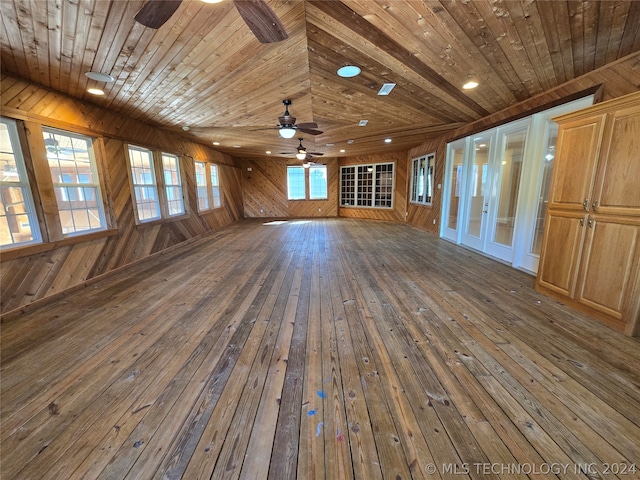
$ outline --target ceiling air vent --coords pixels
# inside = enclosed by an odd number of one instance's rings
[[[368,124],[368,120],[360,120],[358,125],[361,127],[366,126]]]
[[[395,86],[397,84],[393,83],[386,83],[384,84],[383,84],[378,93],[378,95],[389,95],[389,94]]]

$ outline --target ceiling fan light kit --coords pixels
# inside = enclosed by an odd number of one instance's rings
[[[296,129],[292,127],[288,126],[284,126],[279,129],[279,134],[282,138],[289,139],[294,137],[296,133]]]

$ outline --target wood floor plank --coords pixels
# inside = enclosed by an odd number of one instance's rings
[[[535,292],[531,276],[406,225],[380,221],[336,218],[280,221],[247,220],[137,264],[38,308],[32,306],[2,322],[0,377],[0,464],[2,478],[141,479],[257,478],[314,480],[373,479],[627,479],[640,477],[640,343]]]

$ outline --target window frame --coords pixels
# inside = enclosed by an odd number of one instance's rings
[[[220,176],[220,169],[218,164],[201,160],[194,159],[194,174],[196,190],[197,210],[200,214],[212,211],[217,209],[222,208],[222,194]],[[202,165],[204,169],[203,176],[204,183],[199,183],[198,180],[199,175],[198,170],[198,165]],[[202,196],[201,193],[206,186],[206,197]],[[206,204],[205,208],[200,208],[201,200]],[[217,183],[214,185],[214,178]]]
[[[306,175],[304,167],[300,165],[286,165],[287,179],[287,200],[292,201],[300,201],[307,200],[307,196]],[[302,171],[302,196],[292,197],[292,183],[291,179],[290,172],[299,172]],[[300,185],[295,185],[298,187]]]
[[[153,150],[143,147],[131,144],[127,144],[125,150],[128,163],[128,170],[136,224],[147,224],[151,222],[162,220],[162,214],[161,203],[157,179],[157,175],[155,171],[157,162],[155,160]],[[133,170],[134,166],[132,162],[132,151],[135,151],[148,154],[150,164],[149,173],[151,176],[151,183],[137,183]],[[146,188],[152,187],[155,194],[155,204],[156,215],[151,217],[140,218],[140,207],[141,203],[138,198],[137,191],[139,187]],[[146,170],[143,174],[147,174]]]
[[[17,121],[13,119],[5,117],[0,117],[0,122],[7,126],[7,132],[19,180],[18,182],[2,182],[0,179],[0,188],[11,187],[20,189],[26,210],[25,214],[28,219],[32,238],[27,241],[15,242],[0,245],[0,250],[7,251],[44,243],[45,239],[39,217],[33,188],[29,170],[27,165],[23,142],[21,138]],[[9,231],[11,237],[13,240],[13,233]],[[5,209],[4,215],[6,218],[6,206]]]
[[[103,192],[104,188],[96,156],[96,139],[89,135],[44,125],[41,128],[45,151],[45,156],[53,190],[60,189],[60,194],[64,202],[85,202],[86,209],[61,209],[56,195],[55,199],[58,219],[63,238],[71,238],[106,231],[110,228],[107,206],[105,205]],[[53,158],[49,156],[49,150],[46,143],[46,134],[63,136],[87,142],[87,155],[93,181],[89,183],[80,183],[77,170],[75,175],[67,173],[59,173],[57,182],[54,178],[51,162]],[[93,192],[96,197],[92,200],[96,205],[100,225],[96,228],[87,228],[64,233],[65,225],[62,218],[62,212],[89,211],[86,201],[86,189]],[[62,181],[63,176],[72,178],[70,182]],[[58,158],[58,168],[60,168],[59,157]]]
[[[286,175],[287,187],[287,200],[292,201],[319,201],[328,200],[328,169],[326,165],[318,164],[306,166],[298,165],[287,165]],[[292,171],[298,171],[299,169],[303,170],[303,182],[302,186],[304,195],[296,198],[292,198],[291,193],[291,186],[289,172]],[[312,170],[324,170],[325,173],[324,196],[312,196],[313,189],[312,182],[312,176],[311,174]]]
[[[187,212],[184,191],[184,186],[182,177],[180,156],[165,152],[160,152],[162,175],[165,199],[164,206],[166,210],[166,217],[169,218],[179,217],[187,214]],[[164,161],[169,158],[175,161],[176,170],[168,170]],[[178,182],[174,183],[167,182],[167,172],[175,173]],[[179,201],[181,210],[176,213],[171,213],[171,205]],[[170,191],[179,188],[180,194],[178,199],[173,199]]]
[[[432,206],[433,202],[435,167],[435,152],[434,152],[418,157],[412,159],[412,164],[410,188],[410,203],[413,204],[427,206]],[[419,173],[415,168],[420,168],[421,165],[424,165],[424,193],[420,195],[416,187],[416,182],[418,181]],[[429,185],[430,185],[431,195],[428,195]],[[419,199],[421,195],[423,199]]]
[[[309,200],[328,200],[328,169],[326,165],[316,164],[318,165],[311,165],[307,168],[308,174],[306,174],[309,183],[308,196]],[[312,170],[324,170],[325,174],[324,175],[325,182],[324,183],[324,196],[313,196],[312,179]]]
[[[395,162],[385,162],[381,163],[346,165],[340,167],[340,208],[370,208],[388,210],[393,210],[395,199],[395,176],[396,171]],[[384,184],[378,181],[381,176],[389,171],[391,172],[391,181]],[[388,205],[379,205],[378,202],[384,200],[381,195],[388,196]],[[349,200],[354,203],[344,203]]]

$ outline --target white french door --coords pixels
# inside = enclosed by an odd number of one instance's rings
[[[466,166],[466,194],[461,243],[483,252],[486,240],[487,224],[487,215],[490,203],[490,181],[492,177],[492,169],[490,163],[492,151],[493,135],[474,137],[468,152]]]
[[[458,140],[447,145],[441,228],[441,236],[507,262],[514,266],[533,273],[537,272],[548,194],[553,162],[557,125],[552,121],[553,117],[591,105],[594,97],[590,96],[472,136]]]
[[[492,170],[491,185],[487,211],[487,227],[483,252],[511,263],[514,257],[514,248],[517,237],[517,222],[521,180],[524,165],[526,142],[529,131],[530,120],[526,119],[498,129],[495,153],[492,159]]]

